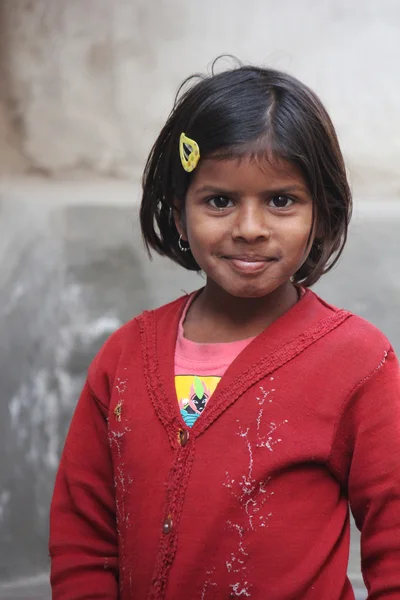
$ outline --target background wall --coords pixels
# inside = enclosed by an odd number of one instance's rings
[[[397,0],[288,0],[277,2],[273,0],[203,0],[194,4],[183,0],[114,0],[2,0],[3,60],[6,66],[8,94],[22,153],[32,168],[45,172],[93,171],[104,175],[138,177],[145,156],[171,106],[173,95],[181,79],[194,72],[204,72],[214,57],[222,53],[233,53],[244,61],[266,64],[292,72],[316,90],[325,102],[337,126],[354,181],[364,193],[383,189],[399,193],[400,131],[399,95],[400,91],[399,48],[400,6]]]
[[[100,344],[117,326],[146,307],[155,306],[201,284],[201,280],[159,258],[150,264],[143,250],[137,220],[140,174],[148,151],[170,109],[179,83],[190,73],[207,70],[216,55],[231,52],[246,62],[266,64],[296,74],[320,94],[337,127],[355,192],[356,214],[349,246],[339,268],[318,286],[327,299],[358,312],[382,327],[400,352],[398,261],[400,214],[397,201],[400,195],[400,71],[397,64],[400,53],[400,4],[395,0],[282,0],[204,0],[195,4],[180,0],[113,0],[0,0],[0,381],[0,599],[2,582],[47,570],[47,520],[50,495],[67,425],[90,361]],[[350,570],[355,581],[359,581],[356,537]]]

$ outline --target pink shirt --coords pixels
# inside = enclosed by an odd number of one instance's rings
[[[189,307],[195,296],[193,293],[188,300],[179,325],[175,353],[175,386],[182,416],[187,425],[192,426],[205,408],[220,380],[229,366],[242,351],[254,338],[249,338],[242,340],[226,343],[198,343],[184,338],[184,323]]]

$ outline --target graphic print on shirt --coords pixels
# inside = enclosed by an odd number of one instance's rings
[[[192,374],[190,375],[175,375],[175,385],[180,411],[186,425],[192,427],[205,408],[210,398],[214,392],[221,378],[217,376],[201,376]]]

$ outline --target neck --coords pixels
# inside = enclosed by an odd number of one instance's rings
[[[259,298],[240,298],[232,296],[214,284],[208,281],[204,289],[192,304],[185,321],[185,336],[189,339],[199,342],[229,342],[256,336],[269,326],[295,304],[298,299],[298,291],[291,282],[287,282],[266,296]]]

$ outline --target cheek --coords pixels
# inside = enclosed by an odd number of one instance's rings
[[[293,252],[304,252],[313,236],[311,234],[312,226],[311,219],[310,222],[301,221],[300,223],[288,223],[286,227],[281,232],[281,240],[285,247]]]
[[[195,219],[190,219],[188,214],[188,218],[186,228],[190,244],[194,247],[211,249],[213,246],[218,244],[225,236],[224,232],[226,228],[223,225],[218,219],[209,219],[200,217]]]

